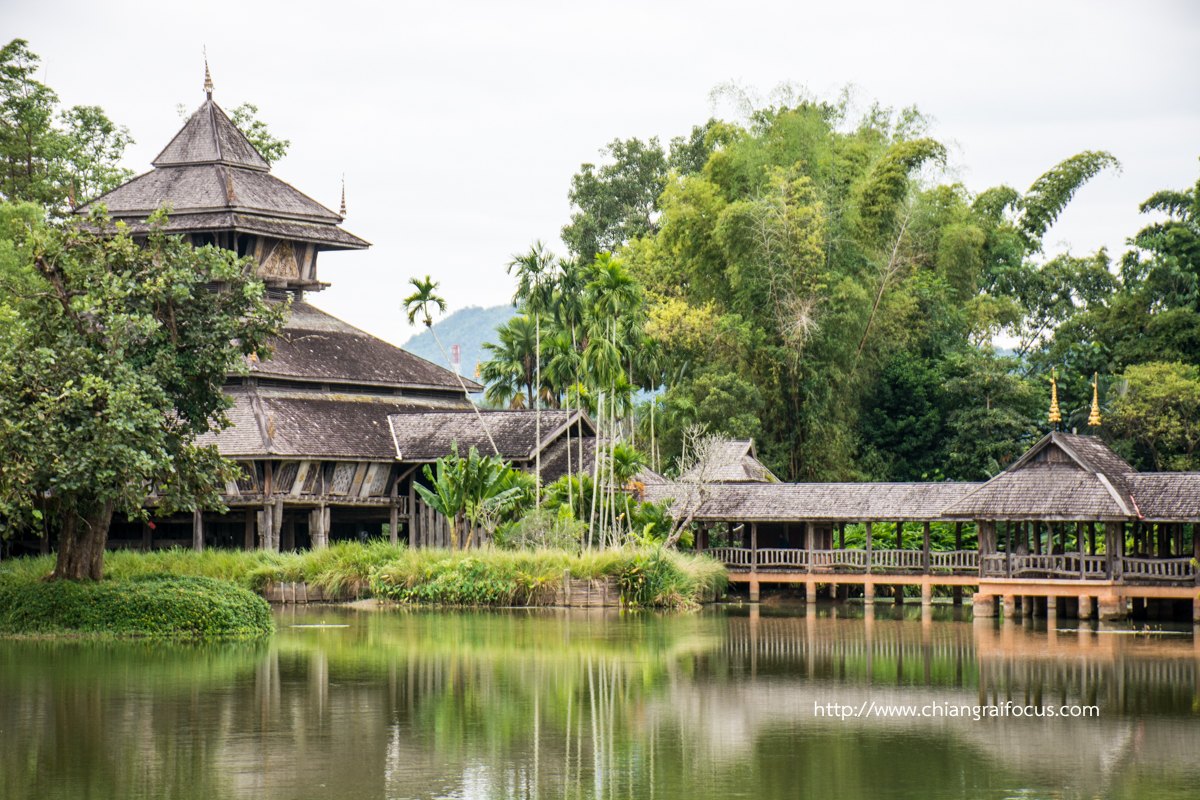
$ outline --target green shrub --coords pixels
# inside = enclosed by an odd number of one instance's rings
[[[130,635],[196,637],[248,637],[269,634],[275,630],[269,606],[262,598],[230,582],[206,577],[151,574],[120,581],[86,582],[62,581],[42,583],[10,578],[0,581],[0,634],[49,634],[72,633],[120,636]]]

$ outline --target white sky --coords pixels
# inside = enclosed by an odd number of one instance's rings
[[[126,164],[141,173],[182,124],[174,107],[202,103],[202,46],[207,46],[217,100],[227,111],[248,100],[292,149],[272,172],[336,211],[345,172],[349,230],[375,244],[367,252],[323,253],[319,275],[334,286],[312,299],[324,309],[399,344],[412,333],[397,311],[409,276],[431,274],[440,281],[451,308],[508,302],[514,287],[503,265],[539,237],[563,253],[557,234],[570,215],[566,196],[572,174],[612,138],[659,136],[664,143],[710,117],[709,91],[726,80],[766,92],[787,79],[831,100],[847,82],[858,86],[860,102],[918,107],[936,119],[932,134],[953,145],[956,173],[974,192],[1003,182],[1023,191],[1050,166],[1084,149],[1108,149],[1124,163],[1122,174],[1104,174],[1084,188],[1045,239],[1054,249],[1086,254],[1105,244],[1115,256],[1141,224],[1136,205],[1158,189],[1192,186],[1200,171],[1200,4],[1181,2],[821,2],[545,2],[109,2],[2,0],[0,36],[27,38],[65,105],[100,105],[137,139]]]

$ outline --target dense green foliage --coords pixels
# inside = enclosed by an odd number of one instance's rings
[[[60,581],[47,583],[7,578],[0,581],[0,634],[77,634],[111,636],[249,637],[270,634],[275,630],[269,606],[262,598],[230,582],[204,577],[157,574],[120,581],[89,582]]]
[[[557,407],[577,399],[600,417],[606,434],[636,442],[657,469],[669,472],[683,452],[685,433],[698,423],[733,438],[756,438],[760,458],[783,480],[979,480],[996,473],[1045,433],[1051,371],[1057,368],[1064,429],[1102,435],[1143,469],[1183,468],[1194,461],[1188,432],[1148,438],[1127,425],[1088,427],[1092,375],[1098,373],[1102,416],[1116,411],[1131,382],[1128,367],[1200,362],[1200,190],[1158,192],[1140,207],[1158,219],[1130,239],[1131,250],[1115,266],[1103,250],[1089,256],[1047,255],[1043,240],[1060,214],[1091,178],[1121,166],[1109,152],[1083,151],[1046,170],[1024,193],[1003,185],[976,192],[954,181],[945,146],[929,136],[927,120],[915,107],[897,111],[874,106],[856,119],[846,95],[831,104],[784,87],[766,107],[725,86],[742,108],[740,121],[711,120],[665,150],[657,140],[616,140],[603,150],[607,164],[583,164],[568,193],[576,210],[562,235],[575,258],[557,262],[552,300],[500,326],[483,371],[493,403],[528,408],[532,394]],[[1187,409],[1174,406],[1165,428],[1187,427]],[[1000,335],[1017,341],[1011,353],[999,352],[990,344]],[[648,401],[634,403],[637,389],[654,393]]]
[[[118,166],[125,150],[133,141],[127,128],[114,124],[98,106],[77,106],[59,110],[56,92],[35,79],[40,59],[23,39],[15,39],[0,49],[0,197],[9,202],[31,202],[40,205],[53,217],[63,216],[75,205],[100,195],[133,176],[133,171]]]

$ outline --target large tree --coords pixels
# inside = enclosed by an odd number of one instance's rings
[[[99,106],[80,106],[58,110],[59,99],[52,89],[36,80],[39,58],[23,39],[15,39],[0,49],[0,197],[11,202],[27,201],[41,205],[52,216],[64,216],[74,206],[112,189],[132,176],[133,172],[120,166],[125,148],[134,142],[127,128],[113,123]]]
[[[5,454],[0,472],[0,514],[11,523],[37,524],[59,533],[55,579],[102,578],[104,548],[113,513],[140,514],[150,488],[157,489],[161,511],[220,507],[220,492],[236,470],[211,447],[197,444],[198,435],[226,427],[229,398],[220,391],[228,373],[245,368],[245,356],[269,358],[268,339],[282,327],[286,307],[267,303],[254,261],[214,247],[193,248],[155,227],[145,242],[136,242],[119,226],[111,227],[99,212],[85,223],[44,224],[18,209],[5,205],[4,258],[0,258],[0,451]]]

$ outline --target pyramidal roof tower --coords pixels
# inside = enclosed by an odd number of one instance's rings
[[[208,244],[236,251],[239,256],[253,255],[260,265],[259,275],[270,288],[312,292],[326,287],[317,276],[317,254],[325,250],[367,249],[369,243],[339,227],[344,218],[270,173],[271,166],[213,99],[213,85],[206,61],[204,90],[207,98],[152,163],[154,169],[77,208],[75,213],[87,215],[96,204],[104,204],[111,219],[125,221],[134,237],[148,232],[146,218],[164,205],[169,211],[168,232],[183,235],[195,246]]]

